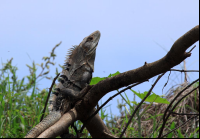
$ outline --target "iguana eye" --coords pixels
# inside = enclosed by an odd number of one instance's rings
[[[92,41],[93,39],[93,37],[91,36],[86,40],[88,41]]]

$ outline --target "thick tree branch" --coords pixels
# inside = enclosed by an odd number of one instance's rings
[[[190,46],[199,40],[199,26],[196,26],[179,38],[173,45],[169,52],[164,57],[159,60],[152,63],[146,64],[143,66],[136,69],[125,72],[113,77],[105,79],[92,87],[88,92],[83,99],[76,104],[74,108],[62,116],[60,120],[55,124],[42,133],[39,137],[55,137],[63,133],[68,128],[70,124],[79,119],[83,122],[94,112],[93,108],[95,107],[100,99],[109,92],[129,85],[134,83],[143,81],[151,78],[159,74],[164,73],[180,63],[192,54],[185,52]],[[106,126],[97,114],[86,124],[86,127],[90,133],[92,137],[109,137],[104,134],[106,133],[110,133]]]
[[[191,55],[191,53],[184,52],[189,48],[189,47],[199,40],[199,25],[193,28],[182,36],[175,42],[170,50],[167,54],[167,55],[162,58],[159,60],[152,63],[146,64],[143,66],[136,69],[125,72],[110,78],[108,78],[104,80],[99,82],[98,84],[94,85],[86,95],[81,103],[80,107],[76,107],[77,111],[82,113],[84,110],[85,112],[83,113],[87,113],[86,111],[89,111],[94,108],[99,100],[105,95],[109,92],[129,85],[138,82],[149,79],[157,75],[165,72],[170,70],[173,67],[177,65],[183,61],[183,60]]]
[[[56,137],[62,134],[67,130],[69,126],[75,122],[78,118],[78,115],[75,109],[71,109],[71,110],[63,115],[58,122],[57,121],[54,125],[47,129],[42,133],[37,137],[39,138],[51,138]]]
[[[110,136],[107,136],[109,135],[107,134],[112,135],[108,128],[107,127],[104,123],[100,116],[97,113],[92,119],[87,122],[86,127],[93,139],[94,138],[110,138]],[[88,115],[88,117],[93,113],[95,112],[94,108],[93,111],[92,110],[90,115]],[[85,122],[83,121],[82,121],[83,123]]]
[[[103,104],[93,113],[90,117],[86,120],[81,128],[80,132],[82,132],[88,121],[90,121],[103,107],[111,100],[115,97],[128,89],[132,89],[131,88],[144,82],[145,81],[138,83],[137,83],[127,87],[127,88],[124,89],[119,92],[111,97]]]
[[[77,112],[82,114],[81,118],[84,122],[86,116],[87,117],[88,117],[88,113],[96,106],[98,101],[105,95],[109,92],[129,85],[138,82],[149,79],[157,75],[165,72],[168,71],[175,66],[179,64],[185,59],[191,55],[191,53],[184,52],[189,48],[189,47],[199,40],[199,25],[193,28],[182,36],[175,42],[170,50],[167,54],[167,55],[162,58],[159,60],[152,63],[146,64],[143,66],[136,69],[125,72],[113,77],[109,78],[106,79],[93,86],[90,90],[85,96],[83,100],[80,104],[75,106]],[[90,131],[88,127],[89,133]]]

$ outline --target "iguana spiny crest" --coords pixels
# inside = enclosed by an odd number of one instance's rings
[[[100,33],[99,31],[95,31],[87,37],[84,38],[82,42],[78,45],[77,46],[73,46],[73,48],[69,49],[69,51],[64,65],[65,69],[63,69],[62,74],[59,80],[62,85],[57,85],[54,94],[58,95],[59,94],[63,94],[59,96],[62,97],[66,97],[70,99],[68,100],[73,100],[78,98],[79,92],[84,88],[90,83],[92,77],[92,73],[94,70],[94,65],[96,50],[100,37]],[[58,103],[57,106],[59,105]]]

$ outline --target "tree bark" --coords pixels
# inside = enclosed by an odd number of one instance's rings
[[[107,127],[104,123],[100,116],[97,113],[91,120],[87,122],[86,127],[90,134],[93,138],[110,138],[110,136],[106,135],[109,134],[112,135],[108,128]],[[95,110],[94,108],[90,113],[87,118],[92,114],[96,111]],[[84,122],[82,119],[81,121],[84,123]],[[84,119],[86,119],[85,116]],[[106,132],[107,134],[105,134]]]
[[[85,96],[80,106],[82,106],[77,110],[79,111],[84,110],[89,111],[95,107],[100,99],[109,92],[129,85],[134,83],[143,81],[151,78],[157,75],[170,70],[173,67],[181,63],[186,58],[191,56],[191,53],[184,52],[189,48],[189,47],[199,40],[199,25],[197,25],[197,26],[193,28],[178,39],[173,45],[168,53],[162,58],[152,63],[146,64],[143,66],[136,69],[125,72],[110,78],[108,78],[104,80],[93,86]]]
[[[185,59],[191,55],[191,53],[186,51],[190,46],[199,40],[199,24],[193,28],[178,39],[173,45],[168,53],[164,57],[159,60],[149,64],[145,63],[144,66],[140,67],[136,69],[125,72],[113,77],[105,79],[92,87],[88,92],[83,99],[76,104],[74,108],[65,114],[63,116],[58,122],[42,133],[39,137],[55,137],[65,132],[69,125],[79,119],[84,122],[93,112],[93,109],[97,104],[100,99],[109,92],[129,85],[138,82],[144,81],[164,72],[169,71],[173,67],[179,64]],[[106,137],[107,133],[110,133],[106,126],[98,115],[96,115],[87,123],[86,127],[90,133],[92,137]]]
[[[63,115],[58,122],[53,125],[49,128],[47,129],[37,137],[40,138],[51,138],[56,137],[66,132],[64,131],[67,131],[68,127],[72,124],[77,120],[78,120],[78,115],[76,110],[75,109],[71,109],[71,110]]]

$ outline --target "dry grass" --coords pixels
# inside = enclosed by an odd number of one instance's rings
[[[136,134],[129,134],[133,131],[127,129],[125,136],[126,137],[134,137],[138,136],[138,131],[140,130],[141,132],[141,136],[144,137],[157,137],[159,132],[159,130],[158,130],[161,126],[163,122],[163,115],[168,106],[168,104],[155,103],[151,104],[143,104],[141,107],[140,111],[140,115],[142,114],[142,116],[140,118],[140,125],[139,127],[138,121],[138,117],[136,114],[134,118],[136,120],[128,126],[132,128],[136,131]],[[197,89],[179,103],[174,111],[174,112],[179,113],[195,114],[199,113],[199,88],[197,88]],[[175,123],[175,127],[177,127],[188,120],[190,118],[195,115],[183,115],[171,114],[165,126],[163,133],[163,135],[171,131],[170,127],[173,121]],[[184,136],[185,137],[189,137],[190,135],[199,125],[198,126],[199,117],[193,119],[181,127],[181,132]],[[168,92],[165,94],[165,98],[170,102],[176,97],[177,93],[178,93],[190,83],[187,82],[182,83],[184,84],[178,85],[174,88],[170,88]],[[120,129],[122,129],[122,122],[125,119],[124,112],[121,112],[121,116],[117,117],[108,122],[112,123],[112,127],[114,127]],[[172,106],[186,94],[196,87],[198,86],[195,84],[183,92],[175,101]],[[112,130],[115,135],[119,135],[119,130],[118,130],[117,134],[116,130]],[[154,130],[155,130],[156,134],[156,136],[151,136]],[[142,112],[147,108],[147,110],[146,110],[143,115]],[[158,125],[158,129],[154,129],[157,127]],[[177,132],[174,133],[177,134]]]
[[[146,129],[144,130],[143,130],[142,135],[145,137],[149,135],[153,132],[153,126],[154,126],[152,117],[151,119],[149,119],[149,118],[156,115],[163,114],[168,106],[167,104],[154,103],[154,104],[150,106],[143,116],[141,118],[141,126],[144,127],[148,127],[143,129]],[[198,89],[192,93],[187,97],[180,102],[176,108],[174,112],[179,113],[185,113],[190,114],[199,113],[199,89]],[[169,129],[172,122],[175,122],[176,127],[180,125],[186,121],[194,115],[180,115],[172,114],[169,119],[166,125],[166,127],[169,127],[169,128],[165,128],[163,133],[165,133],[169,132]],[[171,88],[166,95],[167,100],[170,102],[173,100],[177,93],[178,93],[189,84],[186,82],[185,82],[174,89],[174,88]],[[195,121],[197,121],[197,119],[195,119],[190,122],[189,122],[182,127],[181,128],[182,134],[188,134],[194,131],[195,127]],[[175,103],[182,97],[189,92],[195,87],[193,86],[191,86],[191,87],[184,91],[178,98],[174,103]],[[155,121],[157,124],[161,120],[160,124],[162,124],[162,116],[158,116]],[[142,106],[142,110],[143,110],[150,105],[148,104],[146,104]],[[137,129],[137,123],[135,123],[133,127],[136,129]],[[146,120],[147,119],[148,119],[150,120]]]

